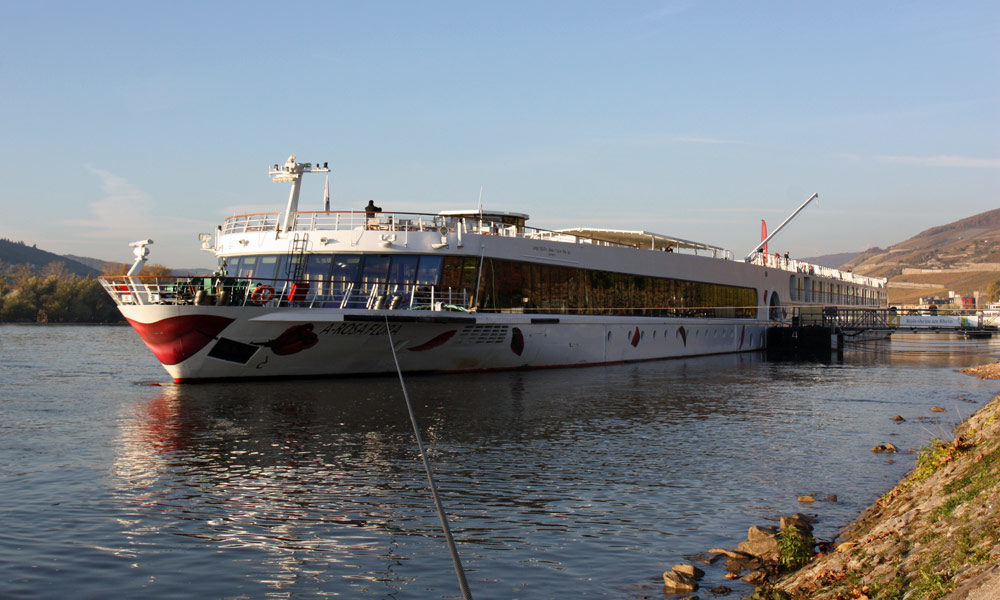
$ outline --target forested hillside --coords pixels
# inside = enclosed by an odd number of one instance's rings
[[[54,262],[62,262],[68,272],[82,277],[89,275],[96,276],[101,274],[102,268],[82,263],[67,257],[60,256],[51,252],[39,249],[34,245],[29,246],[24,242],[16,242],[6,239],[0,239],[0,263],[10,265],[29,265],[35,270],[40,270]]]
[[[41,323],[105,323],[122,322],[123,318],[97,279],[90,275],[83,277],[69,271],[64,261],[54,261],[39,270],[33,269],[29,264],[15,265],[0,264],[0,322]]]

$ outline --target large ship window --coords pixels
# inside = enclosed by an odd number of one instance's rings
[[[230,257],[221,259],[220,266],[224,266],[225,271],[224,271],[227,276],[232,277],[238,276],[241,262],[243,257]]]
[[[328,277],[331,271],[333,260],[333,255],[325,255],[313,254],[308,257],[307,264],[305,270],[307,280],[313,280],[317,279],[322,280]]]
[[[313,254],[308,257],[305,273],[305,278],[316,285],[316,293],[322,295],[326,292],[324,288],[325,282],[329,279],[333,260],[333,255],[323,255]]]
[[[331,276],[332,280],[343,282],[353,282],[359,279],[361,255],[347,255],[339,254],[334,257],[332,274]]]
[[[393,255],[390,267],[388,281],[392,283],[412,283],[415,279],[419,257],[418,255]]]
[[[256,272],[256,266],[259,256],[244,256],[237,258],[237,265],[235,273],[238,277],[245,278],[249,278],[254,276]]]
[[[255,272],[245,275],[247,277],[253,277],[257,279],[273,279],[278,271],[279,261],[279,256],[275,255],[261,255],[257,261]],[[256,257],[244,257],[245,259]]]
[[[425,255],[420,257],[417,273],[417,283],[423,285],[436,285],[441,275],[442,257],[440,256]]]
[[[619,273],[487,258],[483,265],[478,306],[483,311],[513,311],[538,310],[565,313],[623,315],[714,317],[721,318],[751,318],[755,316],[757,302],[756,291],[752,288]],[[463,276],[469,260],[455,257],[445,260],[443,286],[454,285],[455,280],[461,280],[462,285],[468,285]]]
[[[362,272],[362,281],[368,282],[385,281],[389,269],[390,255],[366,255],[364,260]]]

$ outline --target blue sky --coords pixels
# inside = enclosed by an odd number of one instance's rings
[[[1000,207],[1000,2],[560,2],[29,2],[0,3],[0,157],[7,173],[0,185],[0,236],[59,252],[127,262],[130,240],[154,238],[150,260],[176,267],[212,266],[215,258],[198,250],[197,233],[210,231],[228,215],[283,209],[287,185],[271,183],[265,170],[294,152],[304,161],[330,161],[334,209],[359,209],[371,197],[386,210],[431,211],[475,206],[482,187],[486,208],[530,213],[537,227],[594,226],[652,231],[717,244],[743,254],[758,241],[761,217],[774,227],[815,191],[821,195],[771,245],[799,257],[890,245],[927,228]],[[321,206],[323,178],[314,176],[303,185],[302,209]]]

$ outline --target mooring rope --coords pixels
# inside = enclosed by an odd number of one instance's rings
[[[438,495],[437,488],[428,457],[424,449],[416,418],[409,398],[391,334],[388,318],[386,315],[385,324],[389,343],[416,441],[419,453],[422,459],[434,502],[449,549],[462,594],[463,600],[473,600],[470,592],[463,567],[443,509]]]

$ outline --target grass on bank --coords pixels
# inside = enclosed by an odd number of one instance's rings
[[[905,599],[939,600],[956,589],[968,570],[996,559],[1000,548],[1000,514],[989,505],[1000,501],[1000,445],[996,423],[1000,418],[999,406],[989,419],[977,421],[984,431],[977,432],[970,425],[951,442],[936,438],[920,449],[914,468],[907,477],[877,502],[880,509],[870,520],[860,522],[852,535],[853,546],[841,560],[854,563],[855,567],[823,568],[825,563],[816,563],[804,584],[790,594],[774,587],[758,588],[753,598],[771,600],[792,598],[796,600],[817,597],[839,600],[901,600]],[[908,513],[928,499],[938,499],[935,507],[917,517],[903,531],[887,530],[872,534],[880,524]],[[931,489],[917,487],[945,468],[955,468]]]

